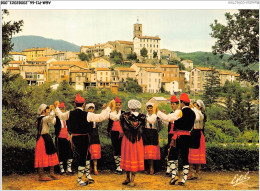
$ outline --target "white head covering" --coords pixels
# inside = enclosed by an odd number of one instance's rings
[[[154,105],[155,104],[151,102],[147,102],[146,105],[146,107],[151,106],[153,107]]]
[[[128,103],[129,110],[130,109],[141,109],[141,103],[137,100],[131,99],[133,100],[129,100]]]
[[[87,111],[89,107],[94,107],[95,110],[95,105],[92,103],[88,103],[90,104],[86,104],[85,109]]]
[[[45,104],[41,104],[38,109],[37,114],[40,115],[41,115],[43,111],[47,108],[47,105]]]
[[[205,110],[205,106],[202,100],[197,100],[196,102],[198,106],[202,108],[202,110]]]

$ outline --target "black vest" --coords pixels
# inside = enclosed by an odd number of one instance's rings
[[[80,110],[81,109],[74,109],[76,110],[70,111],[70,113],[68,121],[68,130],[70,133],[77,134],[83,134],[92,133],[93,129],[93,124],[87,121],[87,118],[88,112]]]
[[[174,122],[174,129],[182,130],[186,131],[190,131],[194,125],[194,122],[196,117],[194,111],[192,110],[188,107],[182,109],[182,117],[175,121]]]

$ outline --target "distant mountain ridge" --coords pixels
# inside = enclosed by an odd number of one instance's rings
[[[67,51],[79,52],[80,50],[80,46],[74,44],[63,40],[59,40],[46,38],[39,36],[35,36],[29,35],[31,36],[22,36],[14,37],[13,36],[12,41],[14,44],[13,51],[16,52],[20,52],[25,49],[41,47],[42,48],[46,47],[50,47],[56,50]]]

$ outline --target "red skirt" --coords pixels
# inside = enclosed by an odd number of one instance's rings
[[[205,152],[206,154],[205,150],[206,152],[205,145],[205,138],[202,131],[201,130],[200,146],[198,149],[191,149],[190,147],[189,151],[189,155],[188,160],[189,160],[189,164],[206,164],[206,157]]]
[[[135,172],[144,170],[144,151],[143,142],[142,138],[138,141],[134,143],[130,142],[126,137],[127,136],[123,136],[121,150],[121,163],[120,167],[126,171]]]
[[[35,168],[43,167],[54,166],[59,164],[59,162],[58,158],[57,153],[52,154],[52,155],[46,155],[45,144],[44,140],[41,135],[40,137],[36,144],[35,153]]]
[[[160,160],[160,148],[159,143],[158,145],[154,146],[156,145],[145,145],[144,148],[144,158],[145,160],[149,159],[156,160]]]
[[[101,157],[101,145],[99,144],[94,144],[90,145],[89,151],[91,155],[91,160],[96,159],[100,159]]]

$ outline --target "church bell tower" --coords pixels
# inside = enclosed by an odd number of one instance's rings
[[[142,24],[139,24],[139,18],[137,18],[137,22],[138,23],[134,24],[134,27],[133,38],[142,36]]]

